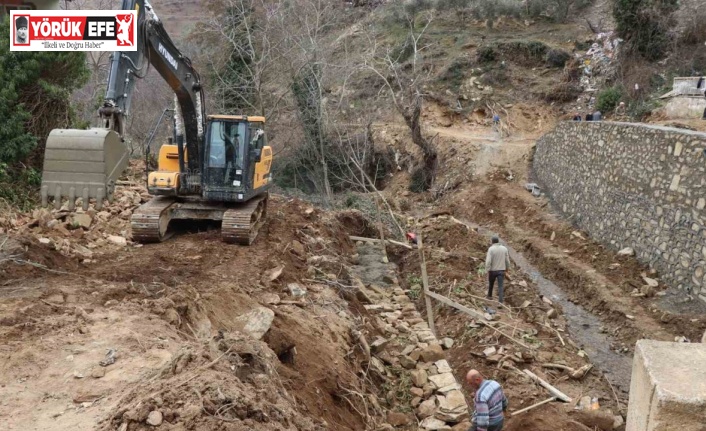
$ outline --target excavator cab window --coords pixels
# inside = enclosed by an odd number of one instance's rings
[[[245,150],[246,135],[248,131],[245,123],[234,121],[224,121],[218,120],[210,123],[210,130],[208,134],[207,162],[208,174],[211,182],[215,185],[234,185],[237,180],[238,171],[242,170],[245,163]]]
[[[259,163],[261,158],[261,152],[264,145],[264,132],[262,123],[256,122],[254,123],[250,123],[249,128],[249,133],[250,139],[249,150],[251,155],[251,159],[256,163]]]

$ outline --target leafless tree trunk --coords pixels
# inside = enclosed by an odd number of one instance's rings
[[[423,189],[427,190],[433,185],[438,156],[432,140],[423,135],[420,119],[423,105],[423,95],[422,90],[425,83],[429,82],[431,73],[419,65],[419,54],[425,48],[420,45],[420,41],[434,18],[433,12],[429,11],[426,15],[426,22],[417,33],[413,20],[409,20],[408,24],[409,34],[407,41],[411,46],[411,69],[408,73],[399,58],[394,58],[389,49],[381,55],[375,41],[371,42],[372,49],[365,63],[365,67],[377,75],[382,81],[389,93],[395,108],[402,116],[410,131],[413,143],[421,149],[423,157],[422,170]]]

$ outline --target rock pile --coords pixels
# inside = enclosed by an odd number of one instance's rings
[[[145,187],[139,180],[139,176],[142,171],[138,163],[132,163],[129,173],[130,180],[118,182],[113,202],[106,205],[100,210],[96,210],[94,204],[90,205],[88,210],[83,211],[79,202],[75,211],[69,211],[68,201],[59,209],[39,208],[27,213],[0,217],[0,233],[7,232],[16,235],[31,237],[42,245],[56,250],[65,256],[78,258],[86,263],[90,263],[105,250],[124,247],[130,244],[130,217],[136,208],[151,198]]]
[[[385,277],[386,283],[381,285],[356,283],[366,296],[373,298],[373,303],[363,306],[377,317],[377,326],[384,330],[384,335],[375,339],[370,343],[371,367],[375,372],[389,379],[396,377],[392,370],[403,370],[401,380],[409,379],[408,400],[408,405],[404,405],[394,398],[394,394],[388,393],[387,400],[390,410],[387,416],[387,422],[381,429],[407,426],[413,423],[419,423],[419,430],[467,430],[470,425],[469,410],[463,393],[445,356],[445,350],[453,346],[453,339],[438,340],[405,291],[400,288],[397,277]],[[374,262],[377,270],[387,259],[382,247],[372,247],[368,244],[359,243],[360,262]],[[356,272],[365,272],[366,264],[361,264]],[[372,258],[375,249],[379,255],[377,259]],[[415,418],[407,412],[410,408]],[[391,268],[395,264],[387,263]]]

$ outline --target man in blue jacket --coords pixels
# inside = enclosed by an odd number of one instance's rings
[[[466,376],[466,381],[474,392],[474,398],[475,410],[473,414],[471,427],[468,431],[501,431],[504,425],[504,413],[507,409],[508,405],[508,401],[499,383],[496,381],[484,378],[477,370],[473,369],[468,372]]]

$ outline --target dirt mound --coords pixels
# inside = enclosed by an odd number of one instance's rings
[[[139,386],[123,396],[126,402],[119,405],[100,429],[107,430],[121,429],[132,430],[153,429],[149,421],[153,418],[159,418],[167,424],[178,425],[183,429],[221,429],[224,425],[230,429],[273,430],[288,429],[306,429],[315,430],[326,429],[299,412],[295,401],[287,391],[283,391],[277,373],[277,356],[266,344],[238,334],[230,334],[224,338],[212,342],[199,351],[183,350],[159,371],[158,379]]]
[[[55,249],[30,244],[26,256],[49,266],[72,270],[67,274],[43,269],[28,279],[21,274],[0,291],[7,298],[0,306],[0,337],[8,355],[0,371],[3,381],[21,382],[0,389],[0,395],[9,400],[0,410],[12,427],[31,423],[40,428],[71,429],[96,429],[94,420],[101,419],[100,429],[141,430],[159,419],[174,429],[250,429],[265,430],[324,429],[357,430],[366,428],[366,418],[360,414],[367,400],[354,394],[368,394],[375,387],[361,388],[360,375],[364,375],[359,353],[354,353],[350,333],[363,306],[345,302],[344,288],[351,285],[347,270],[353,245],[336,214],[323,212],[300,200],[272,196],[269,219],[254,245],[247,247],[224,245],[216,231],[178,233],[165,243],[109,250],[93,264],[75,263]],[[100,367],[108,348],[119,352],[115,364]],[[345,213],[341,218],[365,226],[365,220]],[[41,413],[27,408],[40,402],[44,405]],[[259,338],[249,332],[263,324]]]
[[[509,420],[504,428],[507,431],[591,431],[592,429],[580,423],[570,419],[567,415],[564,410],[556,406],[541,406],[541,407],[518,416]]]
[[[11,233],[10,236],[0,236],[0,278],[6,281],[20,279],[39,275],[48,271],[72,271],[79,267],[79,261],[75,258],[56,253],[54,247],[41,243],[32,237],[24,235],[17,236]]]
[[[437,217],[431,217],[425,220],[422,225],[423,240],[424,244],[445,249],[450,251],[459,249],[464,250],[482,250],[486,243],[485,239],[474,230],[448,215],[442,215]]]
[[[76,211],[70,211],[67,201],[59,208],[39,208],[27,213],[12,213],[5,217],[0,218],[0,232],[5,231],[11,235],[32,239],[34,243],[40,243],[49,249],[54,249],[64,256],[74,258],[85,263],[91,263],[100,256],[123,248],[132,244],[130,240],[130,220],[133,210],[150,199],[144,183],[144,162],[140,160],[132,160],[126,173],[118,183],[112,201],[98,210],[92,200],[85,212],[82,208],[82,197],[76,200]]]

